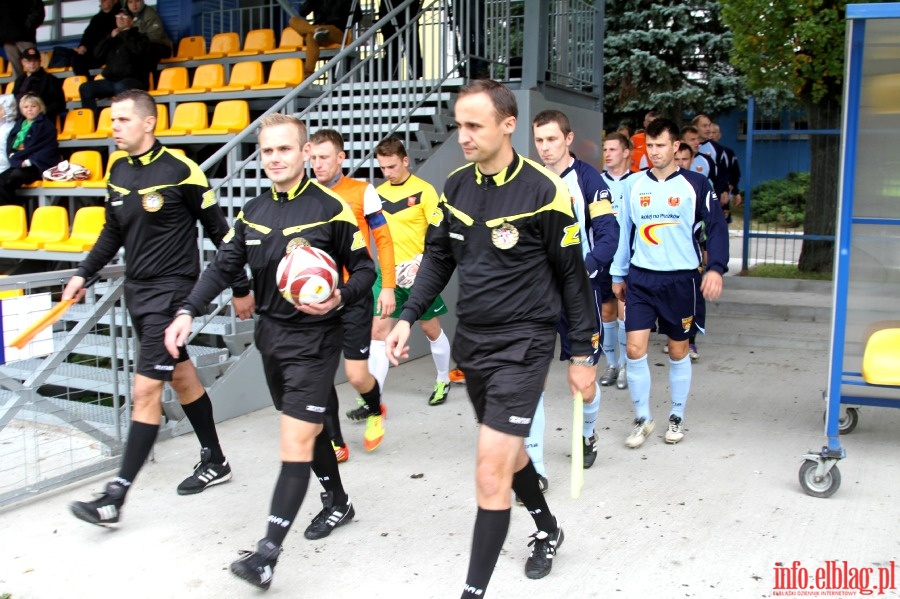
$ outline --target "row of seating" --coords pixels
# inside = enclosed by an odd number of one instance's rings
[[[76,213],[70,234],[68,214],[67,210],[60,206],[44,206],[36,208],[32,216],[31,226],[27,228],[25,208],[15,205],[0,206],[0,248],[16,250],[40,250],[77,253],[90,250],[95,243],[105,222],[105,208],[98,206],[81,207]]]

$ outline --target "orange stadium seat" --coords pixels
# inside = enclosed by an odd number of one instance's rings
[[[111,136],[112,132],[111,111],[111,107],[104,107],[99,114],[96,129],[91,133],[86,133],[79,135],[79,139],[104,139]]]
[[[7,94],[11,94],[13,90],[15,84],[15,80],[12,80],[7,83],[5,90],[6,95]]]
[[[205,39],[201,36],[191,36],[180,39],[176,54],[172,57],[160,60],[161,63],[167,63],[178,62],[196,59],[205,56],[206,52],[206,44]]]
[[[201,102],[185,102],[177,105],[172,116],[170,127],[161,131],[157,129],[156,136],[180,136],[187,135],[197,130],[207,129],[208,125],[208,115],[206,103]]]
[[[305,41],[301,34],[291,27],[286,27],[283,31],[277,48],[265,51],[264,54],[272,54],[294,52],[304,49]]]
[[[49,242],[45,244],[43,249],[49,251],[72,252],[81,252],[90,250],[96,242],[105,222],[105,208],[101,206],[89,206],[78,209],[75,215],[71,234],[67,240],[59,242]]]
[[[25,210],[23,206],[15,205],[2,205],[0,208],[0,243],[7,241],[13,241],[25,238],[27,234],[27,220]]]
[[[208,128],[190,130],[193,135],[221,135],[240,132],[249,125],[250,121],[249,112],[249,106],[245,100],[226,100],[218,103],[214,110],[212,121]]]
[[[31,225],[27,236],[19,240],[4,241],[1,246],[5,249],[34,250],[41,249],[46,243],[62,241],[68,238],[68,215],[66,209],[60,206],[44,206],[36,208],[32,216]]]
[[[258,29],[249,31],[245,37],[243,50],[235,52],[230,52],[228,56],[249,56],[263,53],[268,50],[275,49],[275,40],[274,31],[268,27],[264,29]]]
[[[162,70],[159,74],[158,82],[155,90],[148,92],[153,96],[162,96],[188,88],[188,75],[187,68],[183,67],[169,67]]]
[[[222,64],[216,63],[214,64],[204,64],[198,67],[194,73],[192,85],[183,89],[171,92],[177,94],[205,93],[216,87],[221,87],[225,85],[224,68]]]
[[[64,79],[62,85],[66,102],[75,101],[80,101],[80,85],[87,82],[87,78],[83,76],[72,76]]]
[[[250,89],[263,83],[263,70],[261,62],[257,61],[250,61],[238,63],[232,66],[231,74],[228,85],[221,87],[215,87],[210,90],[214,93],[236,91],[241,91]]]
[[[273,61],[267,83],[256,86],[255,89],[277,89],[295,87],[303,81],[304,77],[303,63],[301,59],[297,58],[284,58]]]
[[[94,115],[92,110],[88,109],[79,109],[75,110],[70,110],[66,115],[62,130],[58,137],[60,141],[79,138],[82,134],[94,132]]]
[[[69,159],[70,163],[79,165],[86,168],[90,171],[88,181],[97,181],[102,178],[103,170],[102,160],[99,151],[93,150],[80,150],[73,153]],[[64,181],[43,181],[43,188],[72,188],[82,186],[83,181],[66,180]]]
[[[106,179],[109,173],[111,167],[115,161],[127,155],[126,150],[114,150],[109,156],[107,163],[106,170],[99,179],[83,181],[81,186],[87,188],[106,188]]]
[[[193,57],[197,59],[221,58],[234,52],[240,51],[240,40],[237,32],[227,32],[214,35],[212,39],[208,53],[202,56]]]

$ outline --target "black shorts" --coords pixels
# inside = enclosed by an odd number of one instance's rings
[[[454,335],[452,356],[465,376],[467,391],[476,413],[478,422],[500,432],[522,437],[528,437],[535,411],[545,384],[555,347],[555,326],[528,323],[502,326],[470,328],[460,323]]]
[[[334,386],[334,380],[340,359],[342,336],[340,321],[336,320],[320,324],[305,324],[301,327],[287,325],[262,316],[256,323],[254,338],[261,355],[265,377],[275,408],[287,415],[297,419],[314,423],[323,423],[329,396]]]
[[[600,303],[605,304],[616,299],[616,298],[612,290],[612,276],[607,268],[607,270],[597,275],[598,280],[596,286],[599,290]]]
[[[185,299],[189,294],[195,281],[189,279],[165,279],[148,282],[126,281],[124,291],[126,304],[139,344],[135,373],[156,380],[171,381],[176,364],[189,360],[186,347],[181,347],[179,358],[173,358],[164,346],[165,330],[171,323],[177,310],[181,308]]]
[[[684,341],[699,330],[703,332],[705,313],[705,305],[700,289],[701,276],[698,270],[687,270],[668,272],[646,270],[632,265],[626,280],[625,321],[626,331],[652,329],[658,322],[659,332],[676,341]]]
[[[341,320],[343,328],[343,354],[346,360],[368,360],[371,337],[374,303],[374,297],[371,293],[367,293],[359,300],[353,304],[347,305],[342,309]]]

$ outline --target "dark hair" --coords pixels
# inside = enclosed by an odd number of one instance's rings
[[[632,142],[627,136],[617,131],[606,135],[604,142],[605,141],[618,141],[623,148],[629,150],[629,151],[633,150]]]
[[[544,110],[537,114],[533,119],[532,126],[543,126],[553,122],[557,123],[564,136],[568,136],[572,131],[571,125],[567,115],[560,111],[556,110]]]
[[[665,118],[658,118],[649,123],[645,131],[646,138],[657,138],[668,132],[672,141],[676,141],[680,140],[680,131],[678,125],[669,119]]]
[[[694,126],[692,125],[688,125],[681,128],[680,133],[681,137],[682,137],[687,133],[694,133],[699,134],[699,130]]]
[[[691,155],[692,158],[694,155],[693,149],[689,144],[685,143],[681,143],[677,149],[675,150],[675,154],[677,154],[684,151],[688,151]]]
[[[387,157],[392,156],[397,156],[401,158],[406,158],[408,155],[402,142],[397,137],[388,137],[378,144],[375,149],[375,155]]]
[[[485,93],[490,99],[495,111],[497,123],[509,117],[518,117],[518,109],[515,97],[509,88],[498,82],[488,79],[477,79],[462,87],[458,92],[457,99],[470,95],[481,93]]]
[[[131,100],[134,102],[135,111],[143,117],[151,116],[156,117],[158,115],[156,102],[153,97],[147,91],[136,89],[130,89],[121,92],[112,99],[112,103],[116,103]]]
[[[333,129],[320,129],[310,136],[309,143],[314,144],[319,144],[327,142],[331,142],[335,148],[337,152],[344,152],[344,142],[343,138],[339,132]]]

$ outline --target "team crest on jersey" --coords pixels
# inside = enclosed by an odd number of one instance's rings
[[[689,333],[691,329],[693,322],[693,316],[682,318],[682,325],[684,333]]]
[[[600,337],[600,333],[599,332],[592,334],[591,342],[593,349],[596,350],[599,348]]]
[[[216,205],[217,201],[215,191],[214,192],[211,188],[202,194],[202,198],[201,209],[205,209],[210,207]]]
[[[669,197],[668,200],[668,205],[672,207],[678,207],[680,204],[680,198],[676,196],[677,197]]]
[[[611,202],[612,201],[611,196],[609,190],[601,190],[599,193],[598,199],[601,200],[606,200]]]
[[[359,231],[355,231],[353,237],[351,245],[351,251],[355,251],[366,247],[365,241],[361,232]]]
[[[517,244],[519,237],[519,233],[515,226],[510,223],[505,222],[500,225],[492,229],[491,234],[492,243],[498,248],[504,250],[510,249]]]
[[[420,199],[416,196],[409,196],[407,199],[407,206],[410,207],[414,206],[418,203],[418,199]]]
[[[286,245],[285,254],[291,253],[295,248],[300,247],[310,247],[311,244],[305,238],[299,237],[290,240]]]
[[[564,234],[560,244],[561,247],[565,247],[573,245],[577,245],[581,243],[579,226],[576,222],[575,224],[569,225],[564,228]]]
[[[661,243],[656,230],[662,227],[677,225],[677,222],[664,222],[662,223],[653,223],[641,226],[640,231],[640,238],[646,243],[653,246],[657,246]]]
[[[643,208],[646,208],[650,206],[652,196],[649,194],[641,194],[639,197],[640,206]]]
[[[164,206],[164,200],[162,194],[153,190],[142,196],[142,207],[148,212],[157,212]]]

